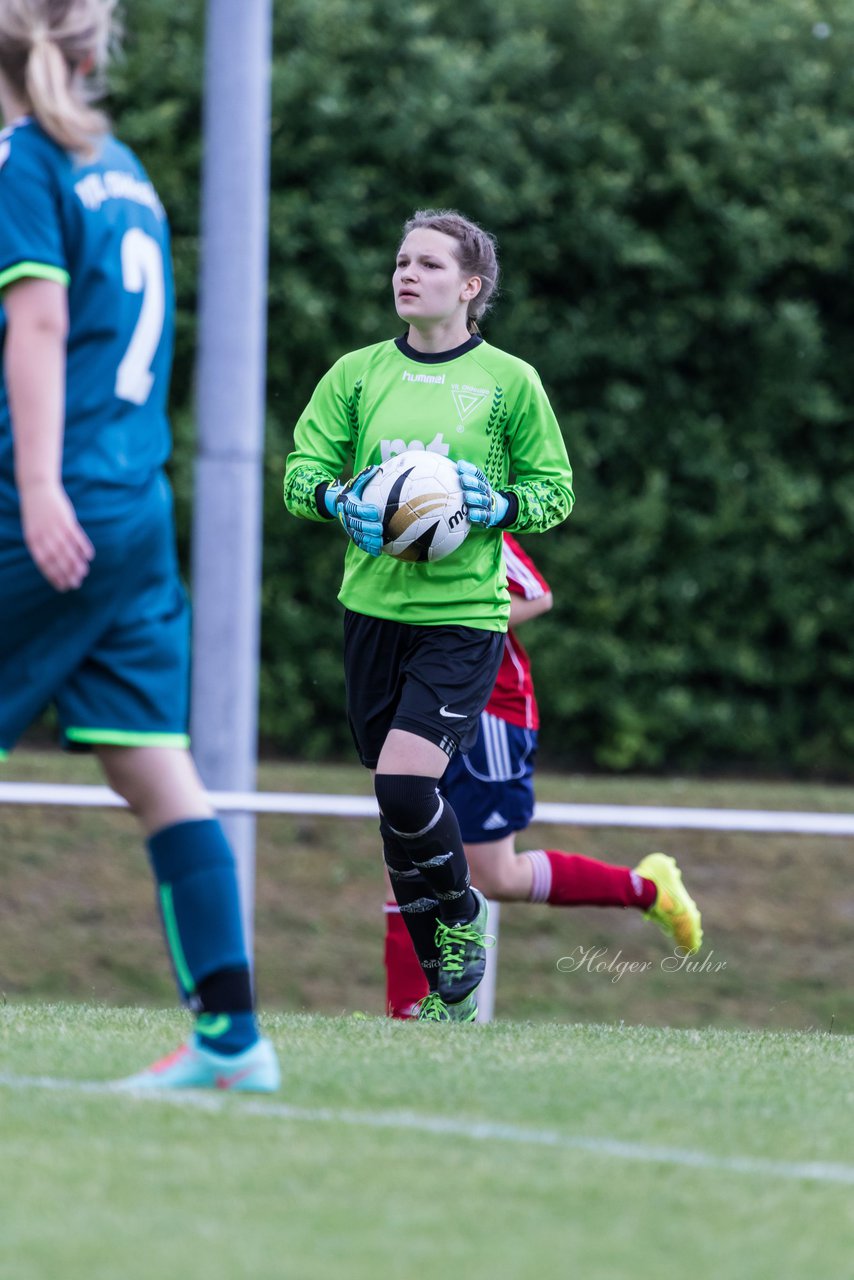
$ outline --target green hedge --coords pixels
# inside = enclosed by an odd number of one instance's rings
[[[335,530],[296,523],[281,508],[281,476],[293,424],[318,377],[341,352],[397,332],[389,279],[401,221],[418,205],[456,205],[498,234],[504,263],[504,289],[486,336],[538,366],[563,425],[577,483],[577,509],[565,526],[527,544],[554,586],[555,610],[526,633],[544,705],[543,751],[554,763],[610,769],[740,769],[852,776],[854,437],[854,311],[851,282],[854,245],[854,11],[840,2],[734,0],[478,0],[465,6],[441,0],[401,6],[388,0],[292,0],[276,7],[271,180],[269,383],[261,724],[265,738],[284,752],[318,757],[350,750],[344,717],[336,591],[343,548]],[[112,106],[121,132],[147,161],[173,218],[181,312],[173,402],[178,440],[174,470],[185,531],[191,491],[192,367],[197,236],[202,5],[129,0],[127,58],[114,77]]]

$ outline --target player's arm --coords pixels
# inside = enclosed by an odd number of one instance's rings
[[[571,467],[559,425],[537,374],[531,369],[525,397],[510,445],[510,467],[513,480],[504,490],[509,499],[516,498],[517,514],[505,527],[514,532],[542,532],[561,522],[568,516],[574,504]]]
[[[511,592],[509,625],[514,628],[549,611],[553,605],[552,592],[548,591],[543,594],[531,599]]]
[[[510,613],[509,624],[511,628],[545,613],[553,607],[553,597],[549,584],[527,551],[509,534],[504,534],[502,547],[503,557],[507,575],[507,583],[510,594]]]
[[[318,521],[332,518],[332,514],[326,502],[326,492],[351,465],[356,452],[358,412],[354,407],[354,376],[347,363],[347,357],[342,357],[322,377],[294,429],[294,449],[287,458],[284,481],[284,501],[289,512],[296,516]]]
[[[68,328],[67,289],[55,280],[24,278],[8,286],[2,296],[7,325],[4,353],[4,376],[9,400],[14,443],[15,477],[20,503],[23,534],[28,549],[39,570],[58,591],[78,588],[86,575],[95,550],[78,521],[61,482],[64,429],[66,344]]]

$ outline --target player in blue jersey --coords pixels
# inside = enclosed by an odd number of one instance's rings
[[[188,750],[189,613],[176,562],[171,492],[163,471],[170,449],[167,398],[173,339],[173,292],[168,225],[162,205],[138,158],[108,133],[106,118],[91,105],[87,82],[105,63],[115,0],[0,0],[0,202],[0,593],[5,621],[0,632],[0,757],[49,702],[55,705],[65,746],[96,751],[111,787],[126,799],[145,831],[167,939],[181,996],[196,1014],[194,1035],[179,1051],[124,1083],[139,1089],[201,1087],[269,1092],[279,1085],[279,1070],[273,1047],[258,1032],[232,852],[205,794]]]

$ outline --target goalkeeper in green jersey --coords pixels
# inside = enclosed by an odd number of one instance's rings
[[[496,291],[499,271],[494,237],[455,211],[418,211],[405,225],[392,280],[397,314],[407,325],[405,335],[344,355],[321,380],[295,429],[295,447],[287,462],[284,490],[287,509],[299,517],[340,522],[349,538],[339,599],[344,606],[344,654],[348,717],[360,759],[374,774],[384,856],[391,883],[430,989],[418,1015],[424,1020],[473,1021],[477,1011],[475,992],[485,970],[486,900],[472,887],[456,814],[438,792],[438,783],[455,751],[471,746],[501,663],[510,607],[502,550],[502,530],[538,533],[564,520],[573,506],[572,475],[560,429],[535,369],[488,344],[476,325]],[[381,514],[361,496],[375,465],[409,448],[433,449],[457,463],[473,530],[454,554],[436,562],[405,562],[383,555]],[[351,469],[355,478],[344,484],[339,477]]]

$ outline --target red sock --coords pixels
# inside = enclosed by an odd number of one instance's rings
[[[536,902],[547,902],[552,905],[578,905],[635,907],[647,911],[655,902],[657,891],[655,884],[629,868],[616,866],[581,855],[549,850],[536,850],[523,853],[532,863],[533,878],[530,900]]]
[[[407,927],[395,902],[385,902],[384,907],[386,925],[384,958],[386,973],[386,1011],[388,1016],[405,1020],[415,1017],[414,1006],[429,993],[429,986],[417,957]]]

